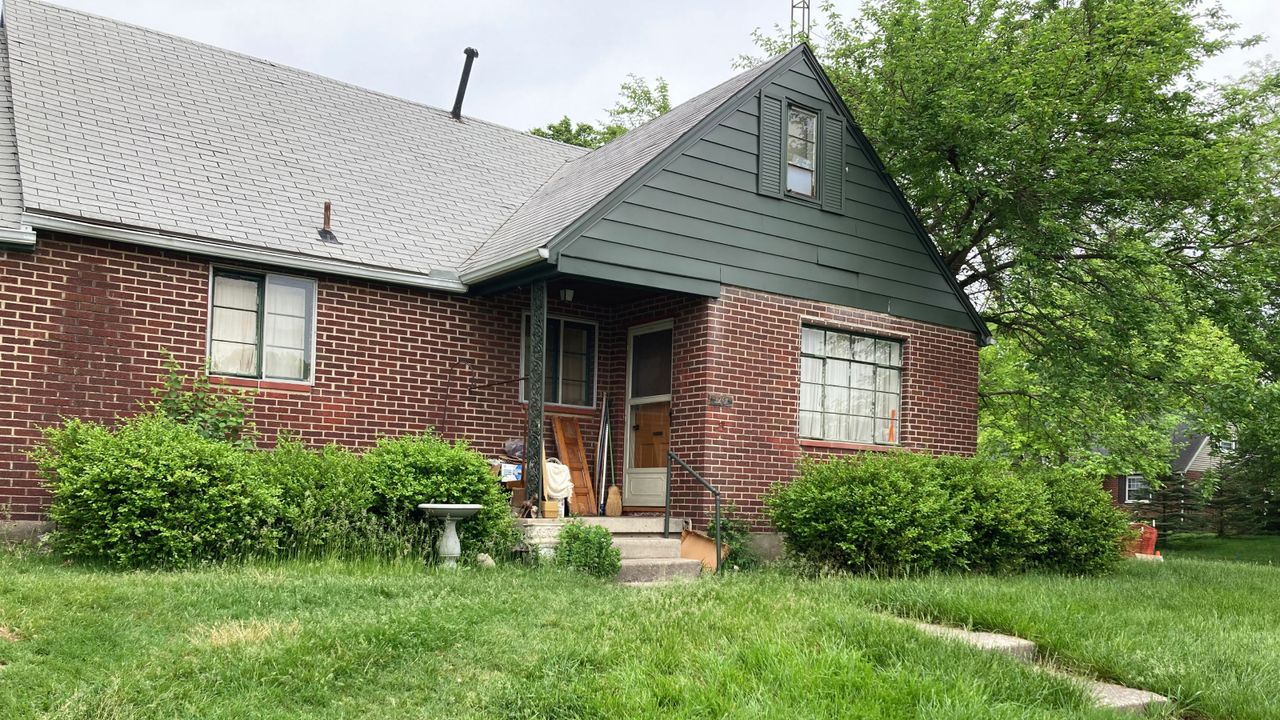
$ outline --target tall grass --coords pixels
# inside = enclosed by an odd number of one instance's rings
[[[0,718],[104,718],[146,720],[186,717],[244,720],[264,718],[839,718],[1108,718],[1090,707],[1077,688],[1008,659],[945,643],[850,603],[838,583],[812,583],[765,572],[666,588],[638,590],[551,568],[454,571],[426,569],[415,562],[317,561],[222,566],[169,572],[108,572],[28,558],[0,557],[0,626],[11,628],[19,640],[0,644]]]

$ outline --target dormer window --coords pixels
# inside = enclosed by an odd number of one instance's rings
[[[816,178],[817,174],[817,135],[818,131],[817,114],[811,111],[792,106],[789,111],[786,151],[787,155],[786,188],[788,193],[808,198],[817,198]]]

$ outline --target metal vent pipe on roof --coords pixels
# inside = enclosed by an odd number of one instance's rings
[[[470,75],[473,62],[479,53],[476,49],[468,47],[464,51],[466,57],[454,105],[451,114],[455,120],[461,120],[461,115],[462,107]]]

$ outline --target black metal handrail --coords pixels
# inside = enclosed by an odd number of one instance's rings
[[[664,514],[663,537],[669,537],[669,528],[671,504],[672,460],[678,464],[712,494],[714,501],[715,531],[715,546],[716,550],[715,565],[715,572],[720,574],[722,561],[721,518],[721,511],[720,490],[708,482],[696,471],[669,449],[667,454],[666,473],[666,497]]]

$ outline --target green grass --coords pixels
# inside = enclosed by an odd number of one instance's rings
[[[849,580],[850,603],[867,603],[895,613],[1014,634],[1033,640],[1057,662],[1076,670],[1168,695],[1191,717],[1245,720],[1280,719],[1280,590],[1280,568],[1241,563],[1182,559],[1172,550],[1166,563],[1128,561],[1114,574],[1096,579],[1030,575],[1006,578],[933,576],[899,581]]]
[[[119,573],[62,565],[38,557],[0,556],[0,718],[355,718],[1091,718],[1115,717],[1090,707],[1075,687],[1002,657],[940,641],[859,606],[846,580],[807,581],[765,572],[658,589],[633,589],[550,569],[431,571],[415,565],[296,563],[163,573]]]
[[[0,555],[0,718],[414,718],[1065,718],[1114,717],[1088,707],[1078,689],[1012,661],[933,638],[883,616],[883,611],[1016,634],[1036,641],[1056,664],[1171,696],[1185,717],[1244,720],[1280,717],[1280,568],[1254,564],[1181,559],[1172,553],[1166,564],[1127,562],[1113,575],[1097,578],[1030,575],[1004,578],[939,576],[894,580],[835,578],[805,580],[765,571],[658,589],[631,589],[552,569],[431,571],[412,564],[286,563],[163,573],[100,571],[28,556]]]
[[[1245,562],[1267,565],[1280,565],[1280,535],[1260,536],[1238,536],[1220,537],[1208,534],[1179,533],[1160,536],[1156,548],[1165,556],[1175,559],[1197,559]]]

